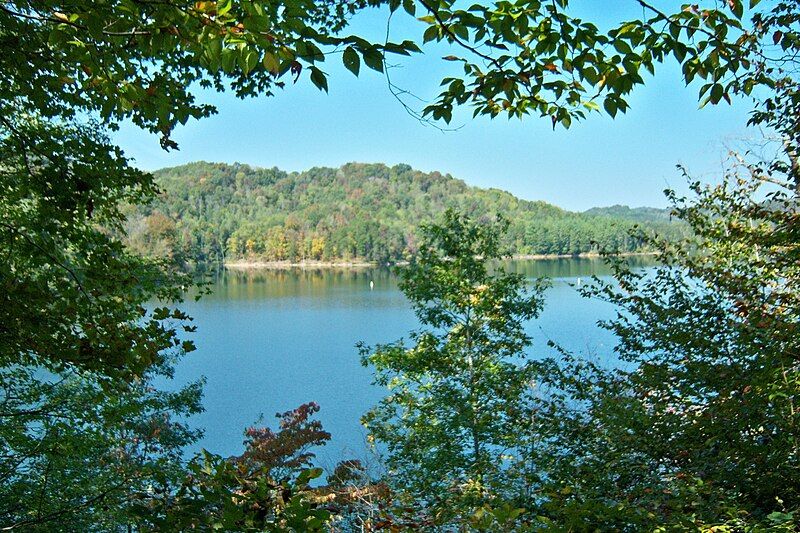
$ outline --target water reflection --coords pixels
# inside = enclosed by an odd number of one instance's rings
[[[265,414],[269,423],[273,414],[312,400],[321,404],[320,418],[334,439],[322,454],[322,462],[334,463],[343,456],[365,456],[364,433],[359,423],[360,416],[383,395],[384,391],[371,385],[372,371],[361,366],[355,344],[361,341],[371,345],[398,340],[419,326],[405,298],[397,288],[397,273],[388,268],[338,269],[299,269],[228,271],[217,277],[211,294],[196,302],[189,300],[185,306],[199,327],[194,339],[199,349],[180,363],[175,376],[181,382],[207,377],[204,402],[207,411],[194,420],[207,431],[201,445],[221,454],[241,453],[242,430]],[[613,358],[614,338],[596,325],[598,320],[610,318],[615,310],[607,303],[583,299],[569,283],[595,275],[605,277],[611,272],[600,258],[507,261],[506,268],[532,278],[545,276],[555,279],[540,318],[525,325],[534,342],[529,351],[532,358],[552,354],[546,343],[552,339],[569,349],[594,354],[601,361]],[[632,267],[643,268],[654,264],[649,257],[630,257]]]
[[[514,260],[503,262],[508,271],[520,273],[529,278],[545,277],[553,279],[597,276],[600,277],[609,276],[613,273],[607,263],[601,258],[565,258],[538,260]],[[653,256],[627,256],[624,261],[632,268],[636,269],[650,267],[656,264]]]
[[[214,293],[207,298],[233,299],[274,298],[304,296],[319,296],[328,294],[331,290],[342,291],[369,288],[372,281],[374,290],[394,290],[397,285],[397,271],[404,266],[396,267],[332,268],[241,269],[220,271],[214,279]],[[553,279],[574,278],[588,278],[594,275],[602,277],[611,275],[611,268],[600,258],[560,258],[558,259],[526,260],[520,259],[502,262],[506,271],[520,273],[530,279],[544,277]],[[632,268],[645,268],[656,264],[651,256],[633,256],[625,259]]]

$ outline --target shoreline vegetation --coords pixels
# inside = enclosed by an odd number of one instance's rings
[[[316,260],[290,261],[286,260],[282,261],[238,260],[223,263],[224,268],[230,270],[270,270],[293,269],[342,269],[371,268],[406,265],[409,261],[400,261],[389,263],[381,263],[376,261],[356,260],[348,260],[325,261]],[[532,260],[536,261],[562,259],[599,259],[604,255],[595,251],[576,254],[515,254],[511,256],[510,260]],[[622,252],[617,254],[610,254],[621,257],[655,256],[657,252]]]
[[[668,240],[682,239],[686,225],[674,222],[668,209],[623,206],[597,207],[581,212],[568,211],[542,201],[523,200],[501,190],[472,187],[461,180],[436,172],[424,173],[406,165],[394,165],[350,163],[337,168],[314,168],[299,173],[247,166],[199,162],[161,170],[154,174],[162,193],[146,206],[130,207],[124,229],[126,245],[142,255],[175,257],[188,264],[230,264],[273,268],[330,266],[349,267],[395,264],[414,255],[419,246],[421,225],[434,223],[447,209],[454,209],[477,220],[490,220],[501,212],[509,221],[509,227],[502,237],[504,249],[537,257],[577,256],[605,249],[626,252],[644,252],[643,234],[655,233]]]

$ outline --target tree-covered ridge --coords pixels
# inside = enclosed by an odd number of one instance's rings
[[[597,207],[586,210],[583,214],[594,216],[599,216],[629,220],[642,222],[673,221],[673,216],[669,210],[650,207],[642,207],[632,208],[628,206],[616,204],[608,207]]]
[[[581,213],[569,212],[544,202],[522,200],[503,190],[474,188],[447,174],[419,172],[406,165],[348,163],[340,168],[314,168],[299,173],[243,165],[198,162],[155,172],[163,192],[153,203],[130,214],[127,228],[130,242],[139,251],[154,254],[174,253],[194,262],[252,259],[271,261],[328,260],[396,261],[404,259],[417,252],[419,223],[430,222],[450,207],[476,219],[501,213],[512,221],[505,243],[516,254],[577,254],[607,249],[631,252],[643,250],[642,244],[627,233],[636,222],[665,235],[677,235],[682,227],[671,223],[665,211],[654,209]]]

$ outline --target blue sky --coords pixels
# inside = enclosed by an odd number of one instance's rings
[[[218,115],[179,127],[174,136],[181,150],[167,153],[160,149],[157,137],[125,124],[114,137],[140,168],[151,170],[197,160],[244,163],[299,171],[316,166],[338,166],[348,162],[406,163],[419,170],[445,172],[476,186],[501,188],[528,200],[544,200],[572,210],[616,204],[666,206],[662,191],[666,186],[685,191],[685,182],[674,165],[685,164],[696,178],[712,179],[720,173],[727,148],[755,133],[744,127],[750,107],[746,101],[698,109],[696,86],[685,87],[674,64],[665,65],[632,95],[630,112],[615,119],[597,114],[567,130],[551,128],[549,120],[531,116],[523,120],[472,118],[469,110],[453,119],[457,131],[443,132],[414,120],[392,96],[382,75],[364,68],[358,79],[344,69],[337,56],[330,56],[323,67],[330,75],[328,95],[315,89],[306,78],[269,98],[239,100],[231,94],[198,91],[199,99],[217,105]],[[391,71],[393,82],[426,99],[435,99],[440,78],[456,65],[439,60],[446,50],[435,49],[411,58],[402,58]],[[380,38],[386,27],[386,12],[375,11],[356,17],[351,31]],[[597,6],[609,3],[588,2],[587,15],[601,21],[638,15],[627,3],[611,3],[616,8],[600,10]],[[402,20],[393,23],[392,35],[395,39],[418,36],[423,26]]]

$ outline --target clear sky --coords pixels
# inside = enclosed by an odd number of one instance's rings
[[[544,200],[571,210],[616,204],[665,207],[663,188],[670,187],[685,190],[685,182],[674,165],[685,164],[695,177],[709,178],[720,173],[727,147],[754,133],[744,127],[750,107],[746,101],[698,109],[697,86],[684,87],[675,64],[665,65],[630,97],[631,110],[615,119],[597,114],[565,131],[560,128],[553,131],[548,120],[532,116],[520,121],[500,117],[471,119],[471,109],[453,118],[457,131],[443,132],[416,121],[391,95],[384,76],[363,67],[358,79],[343,68],[338,56],[331,56],[322,67],[329,75],[330,94],[316,90],[306,78],[271,97],[239,100],[231,94],[198,91],[199,99],[215,104],[219,112],[216,116],[179,127],[174,136],[181,150],[168,153],[161,150],[156,137],[127,124],[114,137],[140,168],[150,170],[192,161],[234,162],[299,171],[316,166],[339,166],[348,162],[406,163],[419,170],[445,172],[476,186],[501,188],[528,200]],[[457,65],[438,59],[449,52],[436,48],[418,56],[390,61],[398,65],[390,70],[394,82],[426,99],[435,99],[440,78]],[[375,11],[356,17],[351,31],[380,38],[386,27],[386,12]],[[615,17],[641,16],[641,12],[599,8],[616,2],[588,2],[588,16],[608,21]],[[392,35],[395,40],[419,35],[422,26],[400,20],[393,23]]]

